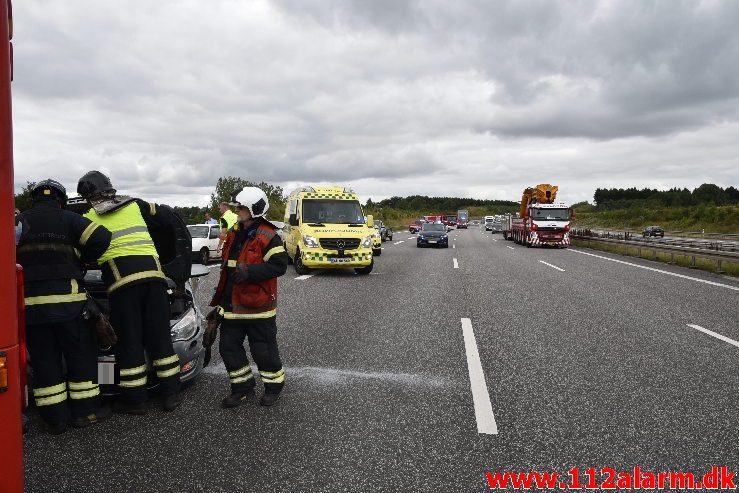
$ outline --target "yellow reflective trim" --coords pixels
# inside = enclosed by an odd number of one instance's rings
[[[80,382],[76,382],[70,381],[68,384],[68,388],[72,391],[88,390],[93,388],[97,386],[97,384],[95,384],[91,381]]]
[[[262,377],[262,381],[264,383],[283,383],[285,380],[285,375],[283,374],[282,376],[275,378],[271,379]]]
[[[61,383],[53,386],[41,388],[34,388],[33,391],[35,397],[42,397],[51,395],[66,391],[67,387],[65,382]]]
[[[158,256],[154,256],[154,258],[157,268],[158,271],[162,271],[162,268]]]
[[[251,367],[249,366],[245,366],[240,369],[228,372],[229,377],[237,377],[251,372]]]
[[[249,375],[241,377],[233,378],[230,379],[230,383],[234,384],[238,383],[242,383],[247,381],[251,379],[253,379],[253,375],[249,373]]]
[[[40,398],[36,398],[35,401],[37,406],[44,406],[57,404],[63,402],[67,399],[67,394],[65,392],[60,394],[49,397]]]
[[[136,387],[145,385],[147,381],[147,377],[145,375],[144,377],[136,380],[128,381],[121,381],[119,384],[120,387]]]
[[[99,395],[100,391],[99,386],[95,388],[90,390],[84,391],[70,391],[70,397],[72,400],[76,400],[94,397]]]
[[[259,319],[268,318],[276,316],[276,309],[265,312],[258,313],[252,314],[243,314],[239,313],[225,312],[224,317],[226,319],[232,320],[255,319]]]
[[[145,271],[129,275],[122,278],[112,284],[107,290],[108,294],[109,293],[125,284],[138,280],[148,278],[165,278],[164,274],[160,271],[155,271]]]
[[[171,355],[171,356],[155,360],[154,360],[153,364],[156,366],[162,366],[174,363],[179,362],[179,356],[176,354]]]
[[[155,215],[156,213],[156,205],[155,203],[151,203],[149,204],[150,208],[150,213],[151,215]]]
[[[110,259],[108,262],[109,266],[110,267],[116,281],[120,280],[121,276],[114,259]]]
[[[25,298],[25,305],[28,306],[46,304],[52,304],[72,302],[86,301],[86,293],[75,293],[73,294],[40,296]]]
[[[264,262],[267,262],[274,254],[285,252],[285,250],[284,246],[277,246],[267,251],[263,258]]]
[[[237,265],[237,261],[235,260],[228,260],[227,263],[227,267],[236,267]]]
[[[173,375],[178,374],[180,371],[180,366],[178,365],[168,370],[158,371],[156,372],[158,378],[166,378]]]
[[[273,378],[278,377],[285,374],[284,368],[283,368],[276,372],[272,372],[260,371],[260,375],[267,378]]]
[[[90,237],[93,233],[99,226],[99,225],[93,222],[91,222],[85,229],[80,237],[79,242],[80,245],[84,246]]]
[[[128,376],[135,375],[146,372],[147,367],[146,365],[142,365],[137,367],[131,368],[121,369],[120,372],[120,376]]]
[[[79,288],[78,283],[76,279],[71,279],[71,294],[72,292],[74,294],[79,293]]]

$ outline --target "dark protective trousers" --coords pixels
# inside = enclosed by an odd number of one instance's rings
[[[99,389],[97,382],[97,347],[90,323],[79,316],[71,321],[42,324],[29,324],[27,328],[27,345],[33,370],[33,391],[35,403],[42,418],[53,425],[69,421],[70,411],[73,417],[83,417],[97,412],[100,406]],[[64,373],[63,358],[66,363],[66,377]]]
[[[256,384],[244,346],[244,340],[248,337],[250,351],[259,371],[266,393],[279,393],[284,385],[285,374],[280,357],[277,342],[276,316],[261,320],[224,320],[221,325],[219,350],[229,376],[232,392],[247,392],[253,390]]]
[[[170,307],[165,283],[153,281],[116,289],[109,297],[110,307],[110,321],[118,337],[115,349],[120,378],[119,385],[124,396],[132,403],[144,402],[147,398],[148,369],[145,357],[145,351],[158,380],[161,393],[166,396],[177,393],[180,388],[180,365],[179,358],[173,348],[170,329]]]

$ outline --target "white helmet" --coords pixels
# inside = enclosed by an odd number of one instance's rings
[[[253,218],[264,217],[269,208],[269,203],[267,195],[258,187],[245,187],[239,192],[232,195],[231,205],[244,207],[248,208]]]

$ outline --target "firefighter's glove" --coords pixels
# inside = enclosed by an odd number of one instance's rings
[[[223,319],[222,310],[220,307],[216,307],[206,315],[206,328],[203,339],[203,344],[206,348],[212,346],[217,336],[218,329]]]
[[[248,266],[245,264],[238,264],[234,269],[231,274],[231,280],[236,284],[244,283],[248,281]]]

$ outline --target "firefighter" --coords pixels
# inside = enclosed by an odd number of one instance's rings
[[[229,229],[238,221],[238,216],[232,211],[228,202],[221,202],[219,205],[219,211],[222,213],[218,222],[220,227],[218,251],[221,251]]]
[[[170,208],[117,194],[108,177],[98,171],[90,171],[79,180],[77,192],[93,207],[85,215],[94,221],[107,227],[112,233],[112,240],[109,248],[97,259],[108,294],[110,309],[110,320],[118,336],[115,352],[120,378],[118,383],[124,397],[113,404],[113,412],[141,415],[146,413],[148,367],[145,352],[156,374],[162,398],[162,406],[165,411],[173,411],[181,404],[180,385],[180,360],[173,348],[170,330],[170,311],[166,279],[152,235],[171,226],[173,213]]]
[[[33,207],[17,216],[19,235],[16,260],[23,266],[25,279],[24,292],[26,309],[27,343],[33,369],[33,392],[36,405],[47,430],[55,435],[66,431],[70,418],[74,427],[85,427],[108,418],[112,414],[109,408],[100,406],[100,390],[97,381],[97,346],[91,325],[83,316],[87,297],[83,284],[85,262],[94,262],[108,247],[111,241],[111,232],[104,227],[65,209],[67,201],[66,189],[58,182],[49,179],[36,183],[31,191]],[[66,363],[67,375],[63,371],[63,359]]]
[[[276,318],[277,292],[277,278],[285,273],[287,268],[287,255],[275,226],[265,219],[269,204],[266,194],[258,187],[247,187],[234,193],[232,204],[237,208],[238,222],[229,230],[223,250],[220,280],[210,305],[216,307],[209,317],[219,319],[221,331],[219,348],[231,383],[231,394],[222,400],[223,407],[229,408],[238,406],[253,394],[256,384],[243,342],[248,338],[251,355],[257,366],[265,390],[259,402],[264,406],[272,406],[278,399],[284,384],[285,374],[278,350]]]

